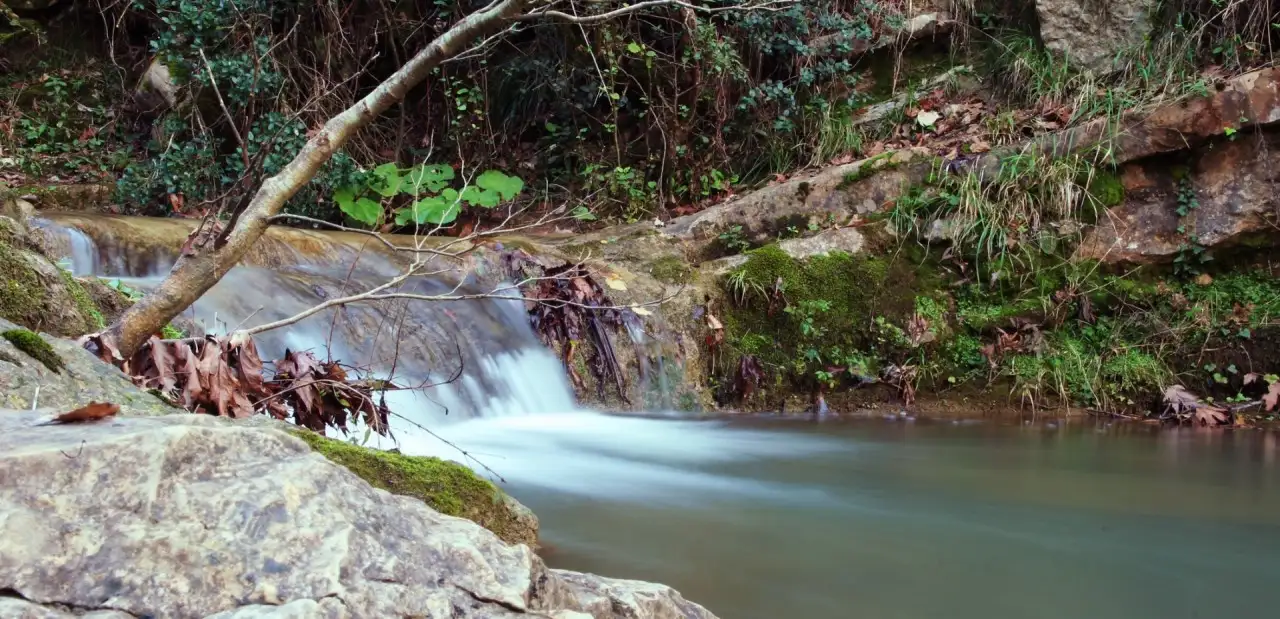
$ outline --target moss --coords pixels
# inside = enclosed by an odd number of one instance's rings
[[[838,189],[844,189],[881,171],[893,169],[901,165],[893,160],[896,151],[887,151],[866,160],[855,170],[845,175]]]
[[[38,275],[21,252],[4,243],[0,243],[0,316],[10,321],[25,325],[38,325],[46,318],[42,310],[46,294],[42,283]]]
[[[837,354],[845,357],[874,344],[873,318],[881,317],[900,322],[914,311],[914,274],[906,263],[884,259],[872,259],[836,252],[803,260],[793,259],[775,244],[747,252],[748,261],[729,275],[725,283],[730,297],[740,300],[721,311],[726,335],[739,353],[757,355],[768,366],[799,368],[813,361],[811,350],[825,356]],[[785,303],[778,302],[779,292]]]
[[[308,443],[317,453],[346,468],[371,485],[395,494],[417,498],[441,513],[471,520],[491,531],[509,543],[536,544],[536,531],[531,531],[527,521],[520,518],[499,489],[464,466],[436,458],[407,456],[396,453],[367,448],[324,437],[311,431],[300,430],[292,433]]]
[[[34,332],[24,329],[14,329],[0,333],[1,337],[8,341],[16,348],[44,365],[50,370],[59,374],[65,367],[63,360],[43,338]]]
[[[86,290],[70,271],[59,269],[60,273],[68,294],[85,320],[86,325],[91,329],[100,330],[104,329],[106,325],[105,320],[101,312],[91,299]]]
[[[1091,196],[1103,207],[1113,207],[1122,203],[1125,197],[1125,189],[1119,176],[1113,172],[1100,171],[1089,181],[1088,190]]]
[[[693,271],[692,267],[681,258],[677,256],[666,256],[648,263],[648,270],[655,279],[668,284],[684,284],[690,281]]]

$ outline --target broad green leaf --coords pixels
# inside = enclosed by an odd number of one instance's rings
[[[457,217],[460,211],[460,205],[454,200],[447,200],[439,195],[416,201],[412,206],[400,209],[396,213],[396,224],[405,225],[411,222],[420,224],[446,225],[453,222]]]
[[[511,200],[523,190],[524,184],[523,180],[515,176],[510,176],[496,170],[488,170],[476,177],[476,185],[482,189],[495,191],[505,200]]]
[[[424,164],[409,169],[405,174],[400,190],[401,192],[415,197],[428,193],[437,193],[449,185],[449,182],[455,178],[455,172],[451,165],[443,164]]]
[[[495,207],[500,203],[501,199],[498,192],[491,190],[487,190],[474,186],[467,186],[462,190],[461,197],[468,205],[489,208]]]
[[[394,196],[399,192],[403,179],[396,164],[392,163],[388,163],[379,166],[372,171],[368,181],[370,188],[385,197],[390,197]]]
[[[355,192],[350,188],[342,188],[335,191],[333,197],[334,200],[341,210],[345,212],[353,205],[355,197]]]
[[[638,54],[642,52],[642,48],[637,42],[630,42],[627,47],[628,51],[634,54]]]
[[[376,224],[382,215],[382,207],[380,203],[367,197],[362,197],[357,200],[347,208],[342,208],[343,212],[356,221],[370,225]]]

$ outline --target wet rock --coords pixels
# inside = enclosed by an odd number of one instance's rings
[[[1034,0],[1042,39],[1048,49],[1065,55],[1071,63],[1091,70],[1104,72],[1112,68],[1110,63],[1117,53],[1127,48],[1141,44],[1152,28],[1151,17],[1155,9],[1155,0]]]
[[[126,418],[80,426],[33,426],[39,414],[0,410],[0,590],[10,593],[0,607],[18,608],[26,616],[64,617],[56,611],[127,613],[131,616],[307,618],[334,617],[555,617],[711,619],[710,613],[666,587],[548,569],[526,545],[509,545],[470,521],[439,514],[420,501],[374,489],[348,470],[329,461],[286,432],[198,415]]]

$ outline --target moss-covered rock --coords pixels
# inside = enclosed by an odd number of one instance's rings
[[[105,290],[106,286],[94,281],[81,281],[43,254],[33,239],[21,225],[9,218],[0,217],[0,317],[30,329],[62,336],[77,336],[103,328],[107,320],[118,315],[124,306],[117,292]]]
[[[660,282],[671,284],[683,284],[689,282],[694,269],[684,260],[677,256],[667,256],[651,261],[648,266],[650,274]]]
[[[491,483],[464,466],[436,458],[407,456],[397,453],[367,448],[324,437],[312,432],[299,430],[293,433],[305,441],[316,451],[331,461],[340,464],[373,486],[395,494],[417,498],[441,513],[470,520],[490,530],[508,543],[521,543],[536,548],[538,523],[533,513],[508,496]]]
[[[12,329],[0,333],[0,337],[2,337],[23,353],[40,362],[51,371],[58,373],[65,369],[65,365],[61,357],[54,351],[52,347],[37,334],[25,329]]]

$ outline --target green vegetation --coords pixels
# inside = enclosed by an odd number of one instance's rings
[[[12,322],[25,325],[38,325],[47,319],[42,310],[46,294],[41,279],[22,253],[5,243],[0,243],[0,316]]]
[[[329,460],[341,465],[373,486],[395,494],[417,498],[443,514],[469,519],[488,529],[509,543],[523,543],[536,546],[536,526],[513,507],[499,489],[464,466],[435,458],[409,456],[367,448],[346,442],[327,438],[310,431],[300,430],[291,432]]]
[[[85,320],[88,330],[103,330],[106,326],[106,322],[101,312],[82,285],[71,272],[65,269],[59,268],[59,273],[68,294]]]
[[[1060,233],[1056,224],[1077,222],[1083,218],[1096,218],[1096,210],[1104,206],[1096,195],[1106,193],[1105,198],[1114,200],[1114,177],[1108,176],[1095,188],[1095,168],[1084,159],[1073,156],[1056,159],[1038,156],[1017,154],[1000,159],[997,176],[987,180],[978,169],[952,173],[944,169],[936,168],[923,186],[914,187],[898,199],[889,218],[896,230],[927,240],[946,241],[959,248],[982,269],[990,271],[1009,268],[1010,263],[1025,263],[1042,250],[1052,254],[1059,244],[1069,240],[1070,234]]]
[[[872,362],[900,351],[906,342],[890,333],[889,323],[875,324],[870,317],[887,315],[900,322],[914,311],[915,297],[910,285],[917,275],[904,263],[858,257],[838,252],[801,261],[791,257],[774,244],[747,252],[747,262],[724,278],[730,301],[722,316],[729,344],[737,356],[748,355],[756,358],[780,378],[790,378],[802,385],[834,378],[829,368],[842,367],[846,377],[855,380],[879,369]]]
[[[64,361],[40,335],[25,329],[13,329],[2,332],[0,336],[9,342],[16,348],[32,358],[40,362],[52,372],[61,373],[65,368]]]

